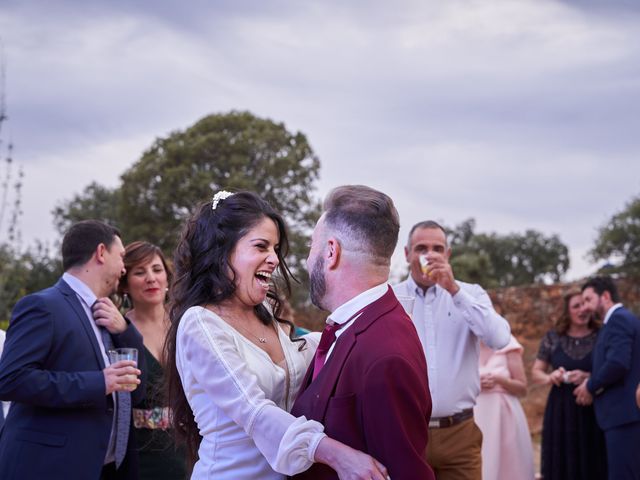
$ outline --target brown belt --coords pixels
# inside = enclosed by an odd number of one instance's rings
[[[453,415],[446,417],[435,418],[431,418],[429,422],[429,428],[447,428],[458,424],[464,421],[473,417],[473,408],[469,408]]]

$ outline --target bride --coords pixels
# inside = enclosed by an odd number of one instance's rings
[[[386,479],[386,469],[374,459],[326,436],[320,423],[288,414],[319,339],[312,334],[302,339],[293,338],[293,324],[279,318],[281,307],[274,275],[289,289],[289,272],[284,259],[288,246],[284,221],[267,203],[251,192],[219,192],[186,223],[175,253],[175,281],[171,289],[171,325],[166,345],[169,396],[174,415],[172,420],[177,435],[185,441],[193,469],[192,478],[217,480],[250,478],[279,480],[306,470],[315,462],[325,463],[336,471],[340,479]]]

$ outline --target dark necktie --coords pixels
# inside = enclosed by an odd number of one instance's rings
[[[354,319],[358,317],[367,307],[368,305],[359,310],[341,324],[333,323],[326,325],[322,333],[321,338],[314,357],[314,367],[312,380],[315,380],[326,362],[326,358],[329,350],[336,338],[336,332],[348,324]]]
[[[116,392],[117,404],[115,409],[116,415],[115,428],[116,426],[115,437],[115,459],[117,469],[122,463],[126,454],[131,418],[131,393],[123,391]],[[107,352],[114,347],[112,339],[107,329],[103,327],[99,327],[104,346]]]
[[[336,338],[336,332],[348,322],[343,323],[345,324],[327,324],[322,333],[320,341],[318,345],[314,359],[314,363],[313,380],[317,377],[325,363],[328,352],[331,346],[334,342]]]

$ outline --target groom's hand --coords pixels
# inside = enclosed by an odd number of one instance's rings
[[[389,477],[386,467],[374,458],[369,455],[348,446],[329,437],[324,437],[319,443],[314,456],[316,462],[327,464],[336,471],[340,480],[387,480]]]

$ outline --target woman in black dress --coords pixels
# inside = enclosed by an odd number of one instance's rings
[[[532,368],[532,378],[534,383],[552,385],[548,398],[544,415],[541,450],[541,472],[543,480],[567,480],[606,479],[606,451],[603,433],[597,425],[593,406],[577,406],[573,390],[590,374],[592,363],[592,351],[596,342],[599,325],[582,310],[582,299],[580,290],[571,290],[564,297],[564,310],[554,329],[547,332],[541,342],[537,357]]]
[[[175,449],[172,432],[168,430],[170,426],[170,413],[164,399],[162,352],[169,325],[168,315],[165,310],[165,300],[171,275],[161,250],[153,244],[137,241],[126,246],[124,260],[127,275],[120,280],[119,291],[129,299],[132,307],[125,315],[136,327],[143,336],[144,351],[139,354],[145,356],[147,368],[147,386],[145,399],[133,409],[133,421],[138,449],[141,480],[177,480],[186,478],[185,461],[184,453]]]

